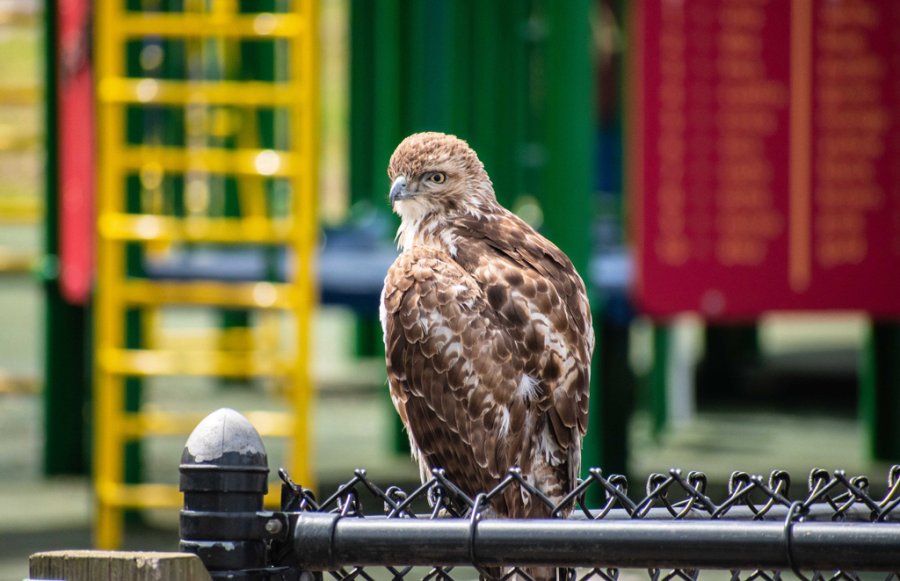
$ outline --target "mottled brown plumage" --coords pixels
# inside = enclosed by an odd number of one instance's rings
[[[391,397],[406,427],[424,479],[438,466],[469,495],[493,488],[511,466],[520,466],[525,477],[552,499],[559,500],[574,487],[580,468],[581,442],[587,428],[590,361],[594,343],[590,311],[583,283],[567,257],[558,248],[496,202],[491,182],[475,152],[457,137],[436,133],[419,133],[406,138],[390,159],[391,203],[403,221],[397,233],[402,252],[387,274],[381,308]],[[515,517],[548,516],[547,506],[513,489],[492,504],[497,514]]]

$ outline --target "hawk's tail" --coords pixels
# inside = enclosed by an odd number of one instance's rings
[[[529,578],[534,581],[575,581],[575,569],[569,568],[537,567],[521,567],[519,568],[525,575],[519,574],[512,568],[488,567],[482,569],[482,573],[480,576],[480,581],[528,581]]]

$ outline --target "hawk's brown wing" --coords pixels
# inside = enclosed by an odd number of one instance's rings
[[[469,494],[489,490],[519,455],[527,436],[525,432],[529,410],[527,401],[512,396],[524,365],[523,358],[514,356],[512,340],[493,320],[483,292],[472,277],[442,252],[424,248],[417,248],[403,253],[388,272],[383,299],[383,315],[389,384],[393,401],[410,433],[411,441],[426,469],[440,467]]]
[[[573,488],[579,467],[581,438],[586,428],[589,363],[592,338],[589,319],[582,284],[569,264],[552,273],[520,259],[521,248],[499,249],[470,239],[453,259],[445,252],[423,246],[405,251],[388,272],[382,305],[388,372],[392,398],[408,430],[422,470],[440,467],[469,494],[489,490],[510,466],[520,465],[526,478],[556,500]],[[508,494],[496,508],[511,516],[541,515],[528,498]]]
[[[526,373],[535,378],[548,397],[543,403],[550,429],[548,446],[558,445],[557,456],[564,456],[568,471],[560,482],[563,494],[571,490],[579,473],[581,439],[587,431],[590,369],[594,340],[590,307],[583,282],[568,257],[553,244],[512,213],[498,207],[499,214],[486,218],[467,216],[458,222],[460,237],[458,259],[468,271],[474,272],[482,287],[487,289],[488,297],[500,312],[506,333],[525,337],[525,341],[516,344],[514,351],[532,358],[526,365]],[[496,296],[492,291],[500,285]]]

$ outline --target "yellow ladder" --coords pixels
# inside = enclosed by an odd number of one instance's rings
[[[173,378],[193,376],[232,378],[273,377],[284,382],[287,399],[285,413],[243,411],[265,436],[289,437],[288,466],[297,481],[312,486],[310,423],[312,390],[309,367],[310,321],[314,305],[314,268],[318,151],[318,0],[294,0],[278,12],[238,13],[236,0],[185,0],[185,12],[130,11],[123,0],[100,0],[96,5],[99,142],[98,185],[98,262],[94,423],[96,546],[113,549],[121,544],[123,510],[180,506],[182,499],[173,485],[124,482],[124,449],[128,442],[150,437],[189,433],[203,415],[149,409],[125,412],[125,381],[129,378]],[[212,279],[175,281],[127,275],[128,247],[140,247],[145,256],[197,243],[231,247],[255,244],[288,248],[293,275],[289,283],[269,280],[230,282]],[[276,81],[192,78],[173,80],[152,71],[160,55],[151,50],[145,72],[128,75],[127,48],[144,39],[163,39],[206,55],[233,54],[238,41],[259,40],[274,43],[282,65]],[[145,311],[153,328],[159,310],[175,305],[245,309],[260,313],[264,322],[280,311],[294,323],[287,349],[277,328],[261,342],[225,336],[213,341],[173,339],[151,329],[139,349],[126,344],[126,312],[131,308]],[[202,134],[216,134],[217,121],[243,114],[246,120],[260,109],[279,111],[282,148],[257,148],[239,136],[229,148]],[[165,108],[184,116],[187,136],[177,148],[150,137],[137,142],[127,139],[126,115],[137,108]],[[238,184],[241,213],[224,216],[210,201],[226,176]],[[277,182],[290,200],[282,212],[276,209],[264,186]],[[142,188],[139,212],[126,204],[127,180],[139,180]],[[183,185],[183,199],[167,191],[175,179]]]

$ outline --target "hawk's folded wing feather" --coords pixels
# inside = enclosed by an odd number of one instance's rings
[[[492,489],[510,466],[519,465],[528,477],[554,497],[570,491],[580,465],[580,439],[586,429],[588,372],[580,356],[571,352],[569,325],[578,326],[564,307],[556,282],[549,282],[542,272],[513,258],[492,251],[490,267],[471,274],[446,253],[422,246],[403,253],[388,273],[382,303],[391,397],[410,433],[410,438],[423,469],[441,467],[468,493]]]
[[[392,398],[411,435],[411,441],[429,468],[442,467],[452,479],[473,478],[472,459],[474,451],[476,480],[469,483],[476,490],[486,490],[493,486],[509,464],[510,451],[506,443],[519,437],[524,423],[524,409],[507,411],[508,402],[496,399],[496,391],[512,392],[516,365],[512,359],[511,339],[488,321],[483,293],[469,274],[452,261],[441,260],[438,252],[424,249],[404,253],[390,271],[385,285],[383,309],[389,380]]]

